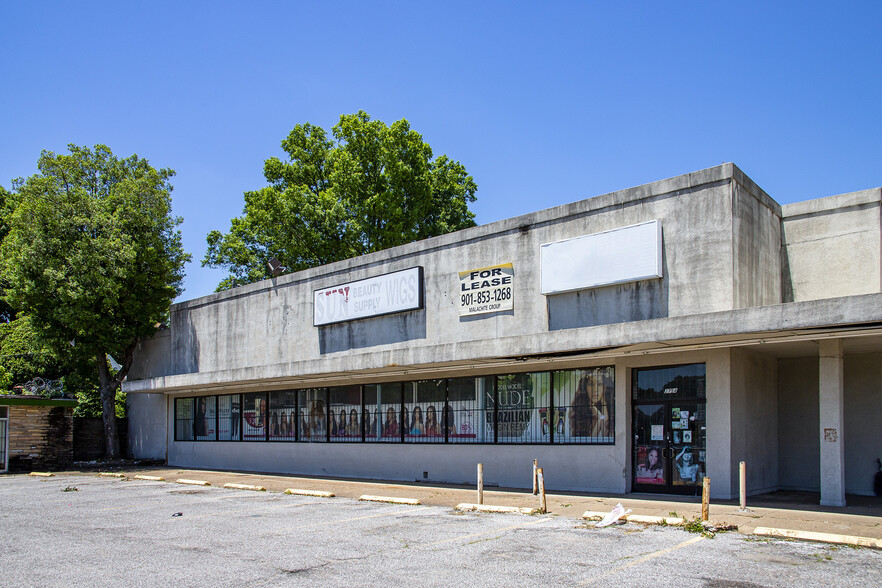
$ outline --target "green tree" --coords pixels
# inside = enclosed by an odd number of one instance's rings
[[[36,377],[47,379],[57,379],[62,377],[67,370],[64,361],[58,357],[57,352],[40,339],[39,334],[33,327],[30,317],[20,312],[13,321],[0,325],[0,366],[4,367],[10,375],[14,385],[20,385]]]
[[[6,189],[0,186],[0,243],[2,243],[9,230],[8,218],[10,217],[13,209],[13,194],[9,193]],[[11,307],[4,299],[5,284],[1,276],[0,279],[0,324],[7,323],[15,318],[15,313]]]
[[[269,185],[245,194],[244,216],[232,219],[229,233],[213,231],[207,236],[208,250],[202,266],[225,268],[230,274],[219,286],[217,291],[271,277],[266,264],[273,256],[291,271],[308,268],[446,233],[476,225],[468,204],[474,201],[477,186],[462,164],[443,155],[434,159],[431,148],[404,118],[389,126],[361,111],[352,115],[342,115],[330,138],[322,128],[308,123],[296,125],[281,145],[288,157],[284,161],[274,156],[265,161],[264,175]]]
[[[77,353],[75,348],[54,349],[41,339],[39,331],[35,329],[29,316],[23,313],[18,313],[15,319],[6,324],[0,323],[0,393],[11,392],[14,385],[23,384],[37,377],[47,380],[61,380],[65,394],[75,393],[78,401],[74,416],[101,417],[102,411],[98,383],[98,373],[95,363]],[[115,411],[117,416],[125,416],[125,393],[117,390]],[[4,386],[2,373],[5,373],[8,381]]]
[[[59,155],[44,150],[38,161],[38,173],[13,185],[17,205],[9,219],[9,232],[0,248],[3,265],[2,275],[8,287],[6,297],[12,307],[27,314],[40,338],[60,353],[69,353],[96,366],[108,457],[119,457],[119,442],[114,415],[116,391],[131,367],[134,351],[139,341],[155,332],[155,324],[166,316],[171,302],[181,291],[185,262],[190,258],[183,249],[179,230],[180,219],[171,215],[172,170],[151,168],[147,160],[134,155],[120,160],[103,144],[90,149],[69,144],[69,155]],[[115,373],[108,364],[110,354],[123,366]]]

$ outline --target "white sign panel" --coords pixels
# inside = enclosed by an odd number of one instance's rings
[[[318,326],[423,308],[422,266],[357,281],[314,291],[314,325]]]
[[[459,314],[464,316],[509,310],[513,310],[513,263],[508,263],[494,266],[459,272]]]
[[[662,277],[662,234],[661,223],[657,220],[612,230],[541,245],[540,249],[541,269],[541,293],[547,295],[608,285]]]

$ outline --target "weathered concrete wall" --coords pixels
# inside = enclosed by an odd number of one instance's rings
[[[732,184],[733,212],[733,308],[742,308],[781,303],[781,298],[781,207],[738,169]]]
[[[777,490],[779,485],[778,428],[778,390],[777,359],[744,349],[736,348],[731,351],[731,371],[732,393],[730,415],[732,425],[730,477],[731,483],[730,494],[735,498],[739,493],[739,462],[745,461],[747,465],[747,489],[749,494],[757,494]]]
[[[882,292],[882,218],[880,214],[882,199],[882,188],[873,189],[786,205],[782,207],[784,240],[786,251],[784,263],[784,301],[796,301]]]
[[[780,485],[782,489],[820,491],[820,458],[818,357],[779,360],[779,451]],[[850,494],[873,495],[873,477],[878,469],[876,459],[882,456],[882,358],[879,353],[845,355],[844,361],[844,415],[845,491]]]
[[[820,491],[820,446],[818,429],[819,417],[819,361],[817,356],[806,358],[789,358],[778,360],[778,407],[779,431],[778,436],[779,458],[779,484],[781,489],[812,491]]]
[[[844,392],[845,412],[844,419],[845,491],[850,494],[873,495],[873,478],[878,469],[877,459],[882,458],[882,354],[876,353],[845,355]]]
[[[454,356],[444,358],[433,352],[433,362],[467,358],[456,353],[460,344],[643,319],[684,316],[732,309],[741,304],[777,302],[780,263],[764,264],[780,255],[780,239],[776,237],[775,204],[731,163],[710,169],[614,193],[308,270],[175,305],[172,309],[171,342],[157,341],[142,346],[131,378],[218,371],[314,360],[340,353],[380,352],[381,361],[365,356],[362,368],[402,363],[396,352],[422,345],[449,345]],[[655,220],[661,220],[664,244],[664,275],[662,279],[546,297],[538,294],[540,244]],[[312,324],[312,290],[419,265],[425,268],[426,309],[316,329]],[[461,318],[456,307],[459,271],[513,261],[515,274],[514,311]]]
[[[166,408],[168,404],[165,394],[159,393],[151,394],[133,394],[127,395],[128,432],[128,446],[133,457],[141,459],[166,459],[168,436],[166,428],[167,419]]]
[[[154,374],[173,373],[173,368],[171,344],[171,330],[167,328],[157,332],[154,336],[139,343],[136,349],[136,358],[131,367],[127,377],[131,380],[139,379]]]

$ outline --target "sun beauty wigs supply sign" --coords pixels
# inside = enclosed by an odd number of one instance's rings
[[[314,326],[319,326],[395,313],[418,309],[423,307],[423,267],[417,267],[314,291]]]
[[[657,220],[612,230],[541,245],[540,249],[541,263],[541,294],[546,295],[596,287],[662,277],[662,234],[661,223]]]
[[[513,310],[513,263],[508,263],[472,270],[459,272],[459,293],[458,303],[460,316],[464,316],[509,310]]]

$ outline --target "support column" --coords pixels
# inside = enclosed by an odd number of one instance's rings
[[[845,483],[843,434],[844,420],[844,380],[843,343],[841,338],[820,341],[819,382],[819,402],[820,414],[819,418],[820,440],[820,479],[821,497],[820,504],[826,506],[845,506]]]

